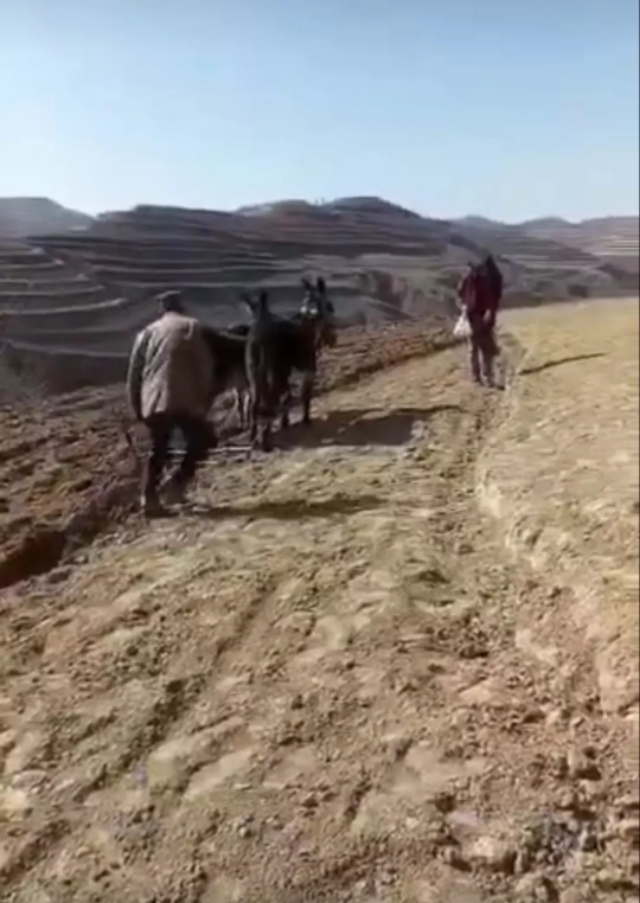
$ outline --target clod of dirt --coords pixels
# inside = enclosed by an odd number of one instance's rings
[[[440,852],[440,859],[452,868],[458,871],[467,872],[471,871],[471,866],[462,853],[456,846],[445,846]]]
[[[541,817],[527,827],[519,845],[518,863],[519,871],[528,872],[535,864],[539,866],[561,867],[568,857],[577,851],[590,852],[600,849],[602,845],[601,827],[595,818],[579,818],[574,815],[549,814]]]
[[[545,876],[534,873],[526,875],[519,880],[515,887],[518,903],[555,903],[558,899],[558,893],[554,884]]]
[[[389,748],[390,758],[395,761],[400,761],[405,757],[412,744],[412,739],[408,736],[392,737],[389,742]]]
[[[472,842],[464,851],[464,856],[471,865],[491,871],[509,875],[513,874],[517,853],[508,842],[489,835],[485,835]]]
[[[629,813],[637,813],[640,809],[640,796],[636,793],[621,797],[614,803],[614,809],[622,815]]]
[[[0,589],[53,569],[59,563],[65,548],[66,538],[62,530],[41,528],[27,534],[21,543],[0,561]]]
[[[597,888],[608,893],[613,893],[619,891],[626,891],[632,893],[637,893],[639,886],[637,879],[632,878],[621,869],[613,867],[599,870],[595,880]]]
[[[570,778],[597,781],[601,779],[602,775],[600,770],[597,764],[594,760],[593,753],[589,754],[573,749],[568,752],[567,757],[568,774]]]
[[[616,833],[621,839],[630,843],[633,847],[638,848],[640,841],[640,823],[638,818],[625,818],[617,825]]]

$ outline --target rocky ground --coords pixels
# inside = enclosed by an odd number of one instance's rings
[[[271,456],[219,456],[203,473],[190,509],[149,526],[133,516],[46,574],[5,589],[0,614],[0,757],[0,898],[15,903],[122,903],[227,903],[240,902],[479,903],[486,901],[626,902],[638,897],[638,795],[623,722],[602,709],[592,656],[570,617],[571,591],[506,554],[500,529],[477,512],[475,464],[486,439],[503,418],[506,393],[476,391],[465,381],[463,349],[448,349],[388,368],[324,395],[313,431],[295,428]],[[104,453],[104,477],[113,476],[116,448],[95,408],[88,409],[86,424],[55,449],[86,448],[72,472],[79,481],[92,443]],[[37,436],[16,423],[11,442]]]

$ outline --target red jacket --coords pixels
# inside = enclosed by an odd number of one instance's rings
[[[491,289],[489,282],[474,268],[461,280],[458,289],[458,294],[470,318],[480,318],[490,311],[495,316],[499,308],[499,298]]]

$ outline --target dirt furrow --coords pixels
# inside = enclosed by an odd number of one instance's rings
[[[462,353],[453,350],[402,365],[322,399],[313,431],[292,430],[287,448],[265,457],[207,467],[200,480],[194,507],[185,515],[144,528],[133,522],[85,554],[82,561],[12,592],[31,594],[27,609],[9,605],[0,616],[4,697],[0,698],[0,754],[5,759],[0,795],[0,867],[9,901],[216,903],[331,901],[429,903],[529,900],[626,900],[637,886],[635,816],[616,721],[601,712],[589,654],[566,623],[564,593],[506,558],[500,538],[476,511],[474,463],[485,436],[500,413],[500,396],[474,391],[461,379]]]

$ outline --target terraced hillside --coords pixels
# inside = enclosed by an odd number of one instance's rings
[[[587,220],[577,223],[570,223],[564,220],[534,220],[522,224],[521,228],[529,235],[563,243],[569,246],[575,246],[618,265],[638,272],[639,240],[639,220],[638,216],[616,217],[612,216]]]
[[[101,385],[121,380],[133,333],[155,313],[150,297],[163,288],[180,287],[192,311],[216,326],[244,317],[236,299],[240,290],[263,285],[270,289],[275,310],[286,311],[299,303],[301,275],[321,273],[328,279],[338,315],[345,324],[370,325],[425,317],[433,325],[441,325],[451,309],[453,289],[463,265],[489,248],[500,253],[507,279],[507,305],[579,294],[616,294],[626,276],[585,252],[542,239],[507,232],[497,240],[443,221],[429,219],[374,198],[351,198],[319,206],[298,202],[286,202],[236,213],[142,206],[127,212],[105,214],[80,231],[35,236],[26,243],[6,243],[0,247],[0,322],[4,351],[4,369],[18,372],[20,385],[40,390],[69,391],[85,385]],[[4,375],[4,396],[14,391],[16,380]]]
[[[527,221],[511,226],[479,217],[469,217],[459,221],[458,226],[478,238],[481,234],[494,235],[496,241],[505,241],[505,235],[512,241],[526,242],[531,238],[539,239],[582,251],[618,268],[637,274],[639,267],[639,218],[635,216],[610,216],[590,219],[575,223],[556,217],[543,218]]]

